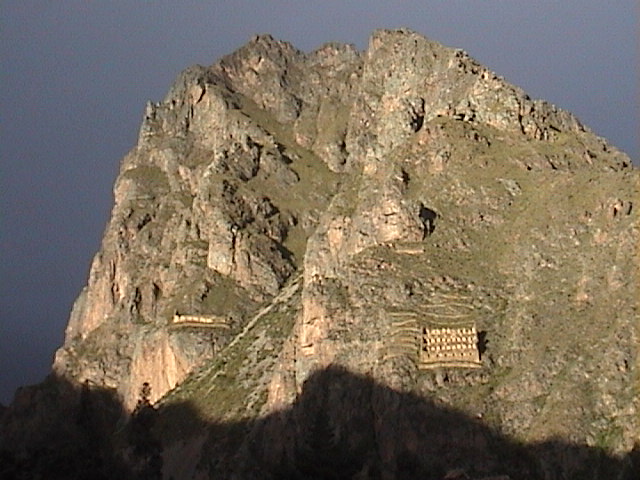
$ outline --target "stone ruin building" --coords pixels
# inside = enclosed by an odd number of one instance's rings
[[[422,328],[421,345],[419,355],[419,367],[423,369],[442,367],[481,367],[481,362],[478,344],[478,333],[474,324],[464,326],[428,326]]]
[[[449,323],[442,322],[424,321],[424,317],[416,312],[394,312],[389,315],[398,319],[391,323],[391,331],[386,343],[384,359],[389,360],[395,357],[406,357],[414,361],[419,369],[426,369],[444,367],[477,368],[482,366],[480,353],[478,332],[474,322],[469,320],[463,322]]]
[[[170,323],[170,327],[208,327],[212,328],[216,327],[221,328],[228,328],[229,326],[225,318],[213,315],[188,315],[175,313]]]

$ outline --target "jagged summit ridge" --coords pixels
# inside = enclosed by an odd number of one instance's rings
[[[53,369],[62,378],[115,389],[132,410],[143,382],[152,384],[151,402],[191,402],[207,418],[228,420],[269,414],[292,403],[310,375],[334,365],[395,390],[428,397],[485,421],[519,441],[542,441],[557,435],[589,446],[605,441],[612,452],[628,452],[637,439],[637,302],[633,287],[637,279],[637,173],[626,156],[584,127],[574,116],[545,102],[532,99],[459,50],[450,49],[408,30],[381,30],[373,33],[366,51],[331,42],[308,54],[264,34],[209,67],[193,66],[181,73],[163,101],[147,104],[137,144],[123,160],[114,190],[115,204],[100,250],[94,259],[87,285],[76,302]],[[328,413],[330,425],[339,425],[359,407],[386,428],[371,441],[368,469],[382,468],[392,479],[402,452],[426,459],[406,419],[405,405],[366,395],[354,399],[353,405]],[[420,369],[421,342],[440,327],[484,335],[478,369]],[[273,441],[256,462],[293,462],[285,441]],[[240,466],[251,442],[268,442],[263,430],[249,433],[236,457],[224,460]],[[180,315],[194,321],[177,329],[173,323]],[[405,439],[389,425],[406,425]],[[336,387],[331,403],[340,406],[340,387]],[[344,431],[340,441],[358,443]],[[200,328],[196,319],[216,319]]]

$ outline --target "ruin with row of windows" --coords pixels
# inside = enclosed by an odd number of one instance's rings
[[[478,333],[474,324],[463,326],[428,326],[422,328],[421,343],[419,355],[419,368],[434,368],[444,366],[472,367],[481,367],[481,362],[478,341]]]
[[[197,315],[181,314],[175,313],[171,321],[170,326],[175,327],[187,326],[198,327],[217,327],[228,328],[229,326],[226,319],[222,317],[214,315]]]

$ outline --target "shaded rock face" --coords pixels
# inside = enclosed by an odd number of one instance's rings
[[[306,380],[299,395],[285,406],[265,416],[224,421],[207,418],[189,402],[173,402],[156,409],[147,402],[148,385],[142,386],[140,398],[127,424],[122,421],[122,406],[113,391],[85,384],[81,387],[52,376],[37,387],[22,387],[3,419],[3,434],[0,438],[0,472],[4,478],[103,479],[180,478],[304,479],[395,478],[509,480],[519,478],[605,478],[636,479],[640,471],[640,448],[622,456],[608,454],[599,448],[576,444],[557,438],[539,442],[518,442],[477,418],[412,392],[401,392],[336,366],[316,371]],[[29,427],[31,434],[17,444],[4,441]],[[157,434],[165,429],[164,443]],[[167,446],[169,438],[177,439]]]
[[[365,52],[332,43],[306,54],[288,44],[263,35],[210,67],[191,67],[181,74],[162,102],[148,104],[136,147],[124,158],[114,190],[115,205],[87,285],[74,305],[63,346],[57,353],[53,370],[61,377],[116,389],[130,410],[144,381],[153,385],[151,401],[191,401],[204,417],[224,421],[274,413],[292,403],[312,373],[335,365],[379,384],[456,409],[517,441],[544,442],[554,437],[616,453],[629,452],[638,438],[638,176],[628,157],[588,130],[572,115],[528,96],[458,50],[450,49],[407,30],[375,31]],[[422,327],[470,322],[480,331],[482,368],[421,370],[419,356]],[[426,425],[412,425],[403,407],[379,409],[376,397],[358,399],[375,425],[384,424],[386,430],[359,440],[383,456],[381,464],[394,466],[402,452],[393,446],[400,435],[419,446]],[[212,315],[222,319],[225,327],[171,326],[174,313]],[[202,431],[192,436],[202,453],[214,459],[217,439]],[[265,458],[290,448],[283,439],[263,445]],[[247,434],[237,451],[246,453],[257,437]],[[167,433],[166,448],[179,457],[177,440]],[[194,468],[206,473],[208,464],[192,453]],[[353,478],[378,478],[363,465]],[[340,394],[330,400],[339,411]],[[536,478],[557,478],[541,472]]]

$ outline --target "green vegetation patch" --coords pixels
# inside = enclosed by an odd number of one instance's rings
[[[168,192],[170,189],[168,178],[164,171],[155,166],[139,166],[123,172],[123,177],[134,181],[141,190],[154,196]]]
[[[190,427],[182,424],[180,417],[172,418],[172,411],[180,411],[175,407],[187,403],[203,421],[228,423],[245,419],[253,419],[259,415],[266,399],[266,393],[268,372],[272,371],[286,339],[290,337],[294,322],[300,307],[300,286],[289,284],[282,289],[297,288],[296,293],[289,298],[277,299],[271,304],[264,307],[227,346],[220,351],[213,360],[198,371],[189,376],[182,384],[167,395],[161,402],[161,410],[166,412],[164,437],[168,440],[180,440],[181,436],[172,434],[175,424],[180,432]],[[301,281],[298,276],[295,281]]]

